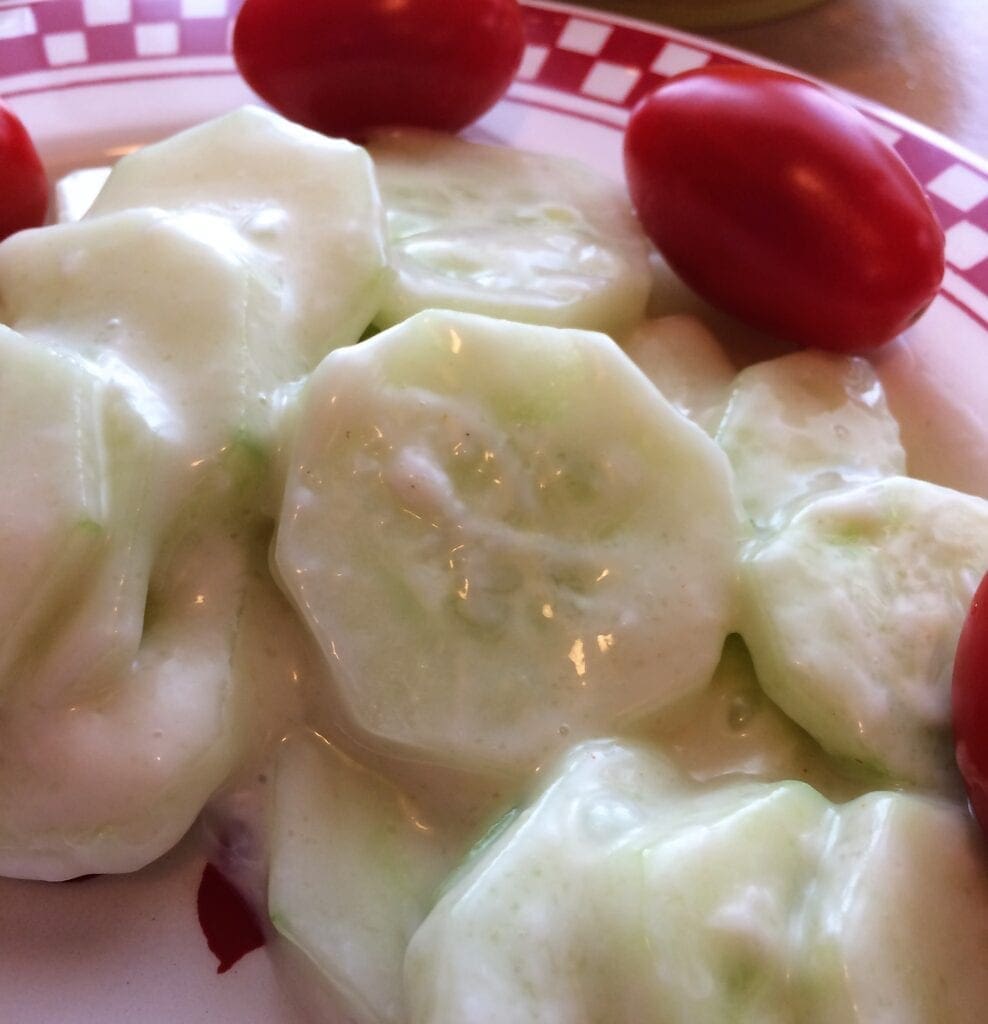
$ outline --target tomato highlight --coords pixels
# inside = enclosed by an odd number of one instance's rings
[[[0,102],[0,241],[21,230],[40,226],[45,221],[49,199],[48,181],[38,153],[27,130],[19,118],[7,107]]]
[[[952,693],[952,713],[957,762],[964,780],[973,811],[984,832],[988,837],[988,572],[976,592],[960,635],[954,663]]]
[[[458,131],[481,116],[506,90],[521,60],[524,43],[522,16],[517,0],[407,0],[290,0],[246,0],[234,25],[233,50],[237,65],[246,82],[281,114],[325,134],[359,138],[375,127],[406,126]]]
[[[891,340],[919,316],[936,294],[944,271],[944,236],[924,192],[899,156],[874,133],[863,116],[818,87],[796,76],[756,68],[724,65],[688,72],[670,80],[641,101],[631,115],[624,142],[625,170],[632,199],[646,233],[685,282],[714,305],[783,340],[836,351],[864,351]]]

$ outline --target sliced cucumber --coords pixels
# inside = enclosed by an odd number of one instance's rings
[[[237,636],[245,590],[264,570],[268,536],[249,520],[259,485],[253,464],[233,449],[179,509],[167,487],[160,487],[160,443],[115,389],[102,385],[107,394],[99,427],[105,462],[101,484],[109,512],[101,553],[31,656],[20,663],[18,686],[10,692],[0,715],[0,875],[56,880],[81,874],[131,871],[150,863],[178,841],[241,756],[245,738],[256,733]]]
[[[598,740],[575,749],[542,794],[443,896],[412,940],[406,960],[406,983],[413,1024],[484,1024],[559,1021],[568,1024],[632,1024],[658,1020],[702,1022],[789,1020],[773,1014],[788,1003],[786,960],[790,909],[813,876],[816,835],[829,805],[806,785],[737,783],[706,791],[686,785],[667,764],[643,748]]]
[[[72,652],[81,650],[71,639],[92,622],[104,634],[140,622],[142,603],[139,553],[128,549],[122,535],[104,572],[97,577],[103,588],[81,603],[63,638],[57,637],[42,663],[45,673],[5,706],[2,733],[4,758],[0,773],[0,875],[57,880],[84,874],[131,871],[143,867],[170,849],[188,829],[208,798],[227,777],[240,754],[245,709],[236,669],[231,669],[244,590],[249,572],[257,570],[231,522],[220,519],[190,526],[152,576],[154,603],[138,647],[124,667],[106,653],[93,665],[77,662],[72,675],[65,674]],[[129,606],[106,625],[107,593]],[[137,563],[127,575],[117,574],[126,554]]]
[[[88,569],[95,563],[106,544],[110,513],[103,486],[106,453],[99,423],[106,389],[81,363],[0,326],[0,475],[4,481],[0,512],[0,692],[18,681],[23,660],[32,656],[81,589]]]
[[[161,469],[160,445],[146,424],[129,405],[124,394],[112,385],[97,381],[99,401],[94,422],[99,448],[99,484],[106,510],[99,555],[87,565],[86,572],[47,623],[46,632],[18,664],[20,683],[18,697],[38,707],[84,702],[87,694],[103,695],[108,678],[129,671],[139,647],[145,619],[145,602],[152,563],[169,510],[166,494],[156,481]]]
[[[882,387],[871,365],[864,360],[808,350],[748,367],[738,375],[717,440],[727,453],[735,473],[740,498],[753,522],[762,528],[783,525],[800,505],[822,493],[885,477],[905,474],[906,458],[899,437],[898,426],[888,408]]]
[[[439,883],[449,869],[451,859],[434,827],[417,812],[409,799],[382,778],[362,767],[315,734],[292,734],[283,745],[278,758],[270,839],[269,913],[276,928],[310,960],[346,1015],[357,1024],[402,1024],[406,1020],[402,968],[407,943],[431,907]]]
[[[408,945],[405,974],[412,1024],[542,1024],[638,1024],[642,1021],[763,1024],[975,1024],[984,1011],[988,974],[974,969],[988,939],[984,910],[988,884],[971,821],[953,804],[897,793],[874,793],[837,807],[802,783],[721,782],[715,786],[690,785],[647,748],[597,740],[572,750],[540,796],[449,887]]]
[[[911,784],[939,788],[957,785],[949,723],[951,669],[958,634],[976,585],[988,567],[988,502],[931,484],[897,477],[821,498],[802,509],[782,531],[748,552],[742,574],[746,600],[744,634],[765,692],[828,750],[863,769]]]
[[[660,1019],[709,1024],[733,1020],[749,1024],[795,1024],[803,1019],[793,1007],[790,990],[792,918],[814,876],[822,830],[831,805],[807,785],[791,781],[772,785],[729,783],[706,793],[695,794],[666,809],[667,826],[643,851],[643,940],[651,955],[651,1014],[627,1020]]]
[[[736,370],[725,350],[710,330],[696,316],[681,314],[651,319],[637,328],[623,345],[624,349],[676,409],[696,422],[711,435],[715,433],[722,417]]]
[[[491,1024],[557,1021],[569,1024],[615,1024],[653,1019],[646,1002],[650,962],[643,938],[641,849],[663,804],[680,786],[675,773],[661,760],[636,747],[596,740],[569,753],[560,771],[548,779],[545,792],[474,859],[446,891],[412,939],[405,961],[405,984],[411,1024]]]
[[[901,1024],[973,1024],[983,1019],[988,1001],[988,970],[982,969],[988,942],[988,877],[983,846],[968,815],[957,806],[903,794],[874,793],[840,809],[837,825],[830,832],[817,883],[810,891],[799,929],[807,953],[796,971],[806,1008],[799,1019],[807,1024],[870,1024],[887,1021]]]
[[[522,772],[564,742],[655,711],[707,685],[734,617],[733,590],[739,524],[725,457],[702,431],[673,410],[613,342],[601,335],[520,325],[464,314],[432,311],[356,347],[331,353],[312,377],[300,416],[274,558],[281,580],[307,620],[335,676],[343,704],[368,736],[426,759],[485,770]]]
[[[79,221],[88,212],[111,172],[111,167],[87,167],[70,172],[59,179],[55,186],[55,205],[57,222],[62,223]]]
[[[438,133],[406,131],[377,135],[370,145],[385,206],[396,279],[375,321],[387,327],[425,309],[440,306],[531,323],[599,330],[619,337],[642,317],[650,285],[647,246],[623,190],[584,167],[566,159],[471,143]]]
[[[257,107],[245,107],[130,154],[119,162],[87,215],[94,218],[136,207],[154,207],[169,210],[197,210],[225,219],[247,244],[269,260],[287,330],[310,370],[329,349],[356,342],[377,311],[388,279],[383,212],[366,151],[343,140],[327,138]]]
[[[278,285],[226,219],[194,211],[175,214],[143,209],[17,235],[0,248],[0,287],[12,324],[29,336],[81,353],[106,378],[122,386],[141,415],[174,450],[180,472],[216,458],[239,433],[264,439],[272,432],[272,394],[278,386],[303,374],[306,365],[302,353],[280,324]]]

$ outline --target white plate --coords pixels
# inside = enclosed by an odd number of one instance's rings
[[[203,863],[190,841],[139,875],[56,885],[0,881],[0,1020],[5,1024],[172,1024],[294,1024],[301,1019],[279,990],[265,952],[252,953],[221,977],[197,924],[195,895]],[[131,148],[252,99],[228,56],[229,24],[240,0],[0,0],[0,95],[25,119],[53,173],[82,165],[106,163]],[[960,147],[894,113],[854,99],[925,184],[947,233],[948,270],[941,293],[907,340],[888,347],[877,360],[911,448],[913,474],[988,497],[988,191],[988,165]],[[621,132],[635,99],[673,73],[712,62],[762,63],[713,42],[606,14],[546,3],[529,3],[526,8],[529,43],[519,76],[506,98],[470,132],[475,137],[578,157],[619,178]]]

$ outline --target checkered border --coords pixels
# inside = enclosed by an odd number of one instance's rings
[[[24,4],[0,7],[0,95],[5,94],[4,81],[29,72],[139,62],[148,65],[147,75],[160,75],[162,59],[229,55],[230,26],[242,0],[30,0]],[[703,66],[744,61],[744,55],[726,52],[710,42],[651,26],[557,5],[528,2],[524,8],[528,41],[518,77],[519,83],[598,104],[603,109],[625,114],[640,98],[678,72]],[[926,189],[947,236],[947,256],[951,272],[977,291],[978,305],[988,309],[988,175],[976,161],[966,161],[920,131],[912,132],[897,117],[866,109],[879,131],[891,142]]]
[[[37,0],[0,9],[0,94],[3,90],[3,78],[46,69],[101,65],[166,57],[220,55],[229,53],[229,28],[242,0]]]

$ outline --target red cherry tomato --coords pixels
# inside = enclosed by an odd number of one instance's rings
[[[961,633],[955,657],[953,675],[953,721],[957,762],[965,782],[974,812],[984,832],[988,835],[988,574],[986,574],[976,593]]]
[[[24,125],[14,113],[0,102],[0,240],[23,229],[40,226],[44,221],[47,211],[49,194],[47,179],[38,154]]]
[[[678,274],[707,300],[755,326],[797,344],[842,351],[867,350],[890,340],[923,311],[936,292],[944,271],[944,235],[919,184],[895,152],[875,136],[863,116],[814,85],[794,76],[750,67],[720,66],[679,75],[643,99],[632,113],[625,137],[624,159],[631,196],[645,231]]]
[[[518,0],[246,0],[234,25],[233,50],[238,67],[249,85],[279,112],[304,125],[331,135],[360,137],[376,126],[409,126],[456,131],[471,123],[492,106],[508,87],[523,53],[523,25]]]

